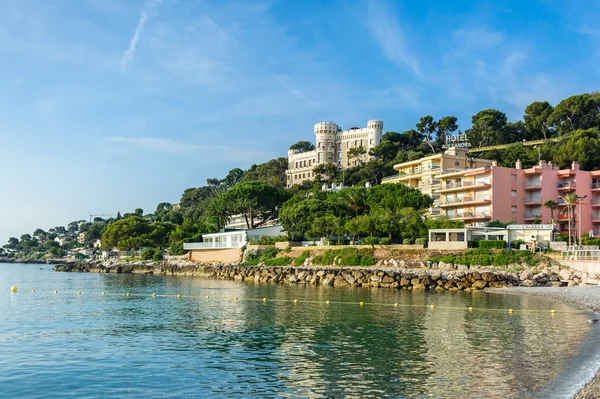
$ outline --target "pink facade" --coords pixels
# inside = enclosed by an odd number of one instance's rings
[[[569,228],[569,218],[564,196],[570,193],[576,193],[579,197],[588,196],[574,208],[576,221],[581,220],[581,232],[585,234],[592,231],[594,236],[600,237],[600,171],[589,172],[580,170],[578,165],[575,161],[570,169],[562,170],[542,160],[539,165],[528,169],[522,169],[518,161],[515,168],[501,167],[494,165],[462,170],[436,173],[435,178],[440,180],[440,187],[435,191],[440,197],[441,217],[464,220],[466,224],[477,225],[497,219],[503,222],[514,222],[519,224],[540,223],[550,223],[552,219],[562,233],[567,233]],[[552,200],[559,204],[553,215],[550,209],[543,206],[544,202]],[[572,235],[576,234],[572,225]]]

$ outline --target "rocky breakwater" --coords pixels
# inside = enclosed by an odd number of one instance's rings
[[[541,286],[552,287],[571,286],[587,284],[598,285],[598,280],[584,276],[580,273],[567,270],[562,270],[557,267],[541,270],[536,273],[529,271],[514,273],[503,271],[481,269],[477,270],[450,270],[446,271],[436,270],[344,267],[295,267],[237,266],[205,266],[206,275],[213,278],[261,283],[280,283],[307,284],[344,287],[370,287],[415,290],[451,290],[478,291],[488,287],[495,288],[503,288],[517,286]]]
[[[299,284],[306,284],[343,287],[369,287],[414,290],[452,290],[477,291],[488,287],[495,288],[502,288],[519,286],[532,287],[559,287],[585,285],[598,285],[600,281],[597,276],[555,266],[548,268],[528,270],[520,272],[512,272],[482,268],[461,270],[411,269],[383,267],[354,267],[308,266],[297,267],[285,266],[254,266],[207,264],[196,263],[184,260],[172,260],[159,262],[143,261],[128,262],[113,260],[95,260],[93,261],[73,262],[55,266],[54,271],[141,274],[151,274],[193,276],[258,283]]]

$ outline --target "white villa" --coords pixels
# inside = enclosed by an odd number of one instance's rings
[[[204,242],[188,243],[184,243],[183,249],[189,251],[189,259],[194,261],[207,262],[218,262],[225,263],[238,261],[242,257],[241,248],[246,245],[252,240],[257,240],[263,237],[278,237],[283,235],[283,228],[279,225],[275,226],[251,229],[232,229],[217,233],[205,234],[202,237]]]

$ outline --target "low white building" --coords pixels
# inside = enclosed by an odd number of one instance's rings
[[[514,241],[521,239],[528,248],[549,248],[552,241],[554,240],[556,229],[553,224],[534,224],[530,225],[514,224],[503,228],[485,227],[467,226],[463,228],[435,229],[429,229],[428,249],[467,249],[469,240],[504,240],[509,244]]]
[[[183,249],[189,251],[189,256],[190,260],[205,262],[220,262],[224,263],[238,261],[241,257],[241,248],[253,240],[258,240],[264,237],[278,237],[284,235],[282,227],[278,225],[274,226],[251,229],[225,229],[225,231],[217,233],[205,234],[202,237],[204,242],[184,243]]]

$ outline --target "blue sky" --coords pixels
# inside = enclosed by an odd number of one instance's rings
[[[443,1],[309,0],[235,1],[165,0],[2,0],[0,18],[0,243],[26,232],[88,218],[88,213],[128,212],[139,206],[150,213],[160,201],[177,202],[185,188],[203,185],[208,177],[221,177],[234,167],[245,168],[285,154],[290,143],[313,138],[312,127],[317,121],[332,120],[344,127],[364,126],[369,118],[383,119],[385,130],[402,131],[412,128],[420,116],[456,115],[463,130],[469,127],[470,116],[482,109],[499,108],[512,120],[520,119],[524,107],[535,100],[547,100],[554,104],[569,95],[600,89],[600,1]]]

